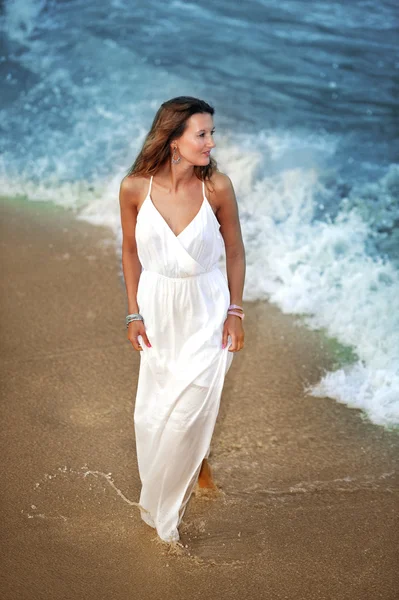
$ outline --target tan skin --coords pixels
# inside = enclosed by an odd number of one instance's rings
[[[175,156],[181,156],[181,161],[176,165],[170,161],[159,170],[153,178],[151,198],[156,208],[176,236],[194,219],[200,208],[202,201],[202,184],[194,174],[194,165],[207,165],[209,161],[209,152],[216,146],[213,137],[214,127],[212,115],[205,113],[193,114],[187,121],[186,128],[181,137],[171,142],[171,155],[175,148]],[[245,252],[242,237],[236,198],[230,178],[221,172],[215,172],[211,178],[212,188],[207,186],[206,195],[220,225],[220,232],[225,243],[227,276],[230,295],[230,303],[242,306],[242,299],[245,275]],[[148,192],[149,177],[125,177],[121,183],[119,196],[123,237],[122,248],[122,261],[127,293],[129,314],[139,312],[136,296],[139,279],[142,268],[138,258],[135,236],[135,231],[137,215]],[[228,352],[239,352],[244,346],[244,333],[242,319],[234,315],[227,315],[223,328],[221,344],[224,348],[227,344],[229,334],[232,340]],[[135,350],[141,352],[142,348],[138,341],[140,334],[146,346],[151,347],[143,321],[133,321],[128,328],[128,339]],[[200,487],[215,488],[208,462],[204,459],[199,476],[198,483]]]

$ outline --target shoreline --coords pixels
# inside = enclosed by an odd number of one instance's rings
[[[211,447],[210,464],[221,495],[216,501],[196,495],[189,502],[180,532],[184,553],[175,555],[154,541],[154,532],[141,521],[136,507],[140,488],[134,448],[133,408],[139,358],[125,339],[125,294],[110,230],[80,221],[69,211],[46,202],[1,201],[3,266],[2,315],[3,462],[7,482],[4,498],[4,573],[1,596],[5,598],[124,598],[138,589],[140,599],[176,597],[174,586],[179,584],[181,597],[211,598],[217,585],[219,598],[372,599],[378,591],[385,599],[395,598],[397,533],[394,523],[399,490],[398,465],[399,436],[361,418],[362,412],[330,399],[304,395],[303,384],[316,383],[325,369],[331,369],[340,358],[320,333],[295,324],[298,319],[265,302],[245,302],[246,348],[236,355],[225,383],[219,415]],[[212,577],[207,576],[204,566],[212,567]]]

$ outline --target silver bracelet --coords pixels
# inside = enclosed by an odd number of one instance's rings
[[[141,320],[139,321],[144,321],[144,320],[141,314],[137,313],[133,313],[126,316],[126,327],[128,327],[131,322]]]

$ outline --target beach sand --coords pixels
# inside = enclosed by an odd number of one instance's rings
[[[124,320],[127,300],[110,231],[76,220],[71,213],[48,204],[3,199],[1,203],[2,231],[1,349],[2,548],[0,596],[3,600],[198,599],[387,600],[397,598],[398,558],[399,435],[367,422],[360,412],[329,399],[304,395],[303,385],[317,382],[326,368],[333,368],[338,357],[320,332],[309,331],[269,303],[246,303],[246,347],[235,358],[226,380],[209,462],[220,492],[214,499],[198,494],[191,498],[181,526],[181,546],[170,547],[158,541],[155,532],[141,520],[137,506],[140,488],[135,451],[133,416],[139,357],[127,341]]]

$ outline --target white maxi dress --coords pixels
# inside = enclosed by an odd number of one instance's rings
[[[217,265],[225,246],[217,219],[206,197],[203,181],[203,199],[200,210],[189,224],[179,235],[175,235],[151,200],[151,178],[148,193],[139,211],[135,233],[139,259],[143,269],[138,283],[137,301],[152,348],[148,348],[141,337],[140,367],[134,412],[134,422],[138,467],[142,485],[139,504],[142,519],[157,530],[158,537],[167,542],[179,541],[178,527],[198,477],[203,459],[207,458],[219,408],[224,379],[233,359],[233,353],[229,352],[230,337],[226,348],[222,349],[222,331],[230,300],[227,278]]]

